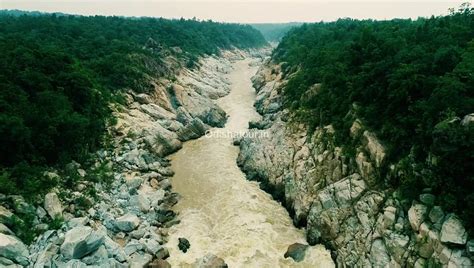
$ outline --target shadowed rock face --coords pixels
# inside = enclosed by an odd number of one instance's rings
[[[238,141],[241,150],[237,162],[249,179],[260,181],[262,188],[284,203],[288,210],[292,213],[295,224],[305,226],[307,230],[307,239],[310,244],[322,243],[332,250],[338,266],[383,267],[389,265],[412,266],[419,267],[436,264],[468,267],[472,265],[472,257],[464,245],[469,244],[464,227],[456,216],[445,216],[441,208],[433,205],[436,197],[428,192],[420,195],[419,201],[415,200],[411,205],[401,198],[397,191],[386,186],[380,178],[380,168],[385,161],[385,149],[376,136],[365,128],[361,120],[356,119],[350,130],[354,145],[355,157],[343,155],[341,148],[334,145],[334,129],[330,125],[317,128],[311,134],[304,126],[288,120],[292,115],[281,106],[281,98],[278,92],[286,82],[280,75],[280,66],[267,62],[253,79],[254,86],[258,93],[255,104],[262,117],[261,122],[253,122],[253,132],[262,135],[253,135],[261,138],[243,138]],[[317,94],[318,83],[311,90],[308,94]]]
[[[70,230],[66,233],[64,242],[61,246],[61,254],[67,259],[79,259],[95,251],[103,244],[104,240],[104,234],[92,230],[92,228],[85,226],[77,227]]]
[[[285,258],[289,258],[290,257],[297,262],[299,262],[303,260],[305,256],[306,249],[310,246],[298,243],[296,243],[289,246],[287,251],[284,255]]]

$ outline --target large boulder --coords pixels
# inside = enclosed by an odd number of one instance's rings
[[[124,232],[128,232],[132,231],[140,224],[140,220],[136,215],[129,213],[128,213],[116,219],[115,224],[116,227],[120,230]]]
[[[63,256],[68,259],[79,259],[93,252],[99,248],[104,242],[105,237],[103,233],[94,230],[90,227],[86,226],[80,226],[74,228],[70,230],[66,233],[64,242],[61,246],[60,250]]]
[[[427,208],[425,205],[421,204],[416,204],[412,205],[408,212],[408,216],[410,224],[413,230],[418,231],[419,228],[421,224],[425,219],[427,215]]]
[[[145,213],[149,211],[150,210],[150,206],[151,204],[149,199],[147,195],[141,192],[140,191],[137,197],[137,202],[140,209],[140,211]]]
[[[441,237],[440,235],[441,242],[447,243],[451,243],[455,244],[462,245],[466,244],[467,240],[467,233],[464,227],[459,219],[456,215],[452,214],[448,215],[442,226],[441,231]]]
[[[194,264],[194,267],[199,268],[227,268],[228,266],[223,259],[216,256],[212,254],[208,254],[203,257],[199,259],[198,258]]]
[[[60,201],[56,193],[52,192],[47,194],[46,195],[44,201],[44,208],[47,212],[50,217],[54,219],[55,218],[59,217],[62,215],[63,209]]]
[[[390,256],[389,256],[386,248],[384,243],[382,239],[377,239],[372,242],[372,244],[369,257],[372,267],[387,267],[390,261]]]
[[[305,256],[306,251],[309,246],[304,244],[299,243],[295,243],[291,245],[290,245],[284,255],[285,258],[291,257],[294,261],[299,262],[303,260]]]
[[[183,127],[177,132],[178,136],[181,141],[187,141],[185,140],[195,139],[201,136],[203,136],[208,128],[199,118],[195,118],[190,120],[190,122]]]
[[[19,239],[14,236],[4,234],[0,233],[0,256],[19,264],[24,266],[28,266],[28,257],[29,253],[27,247]]]
[[[189,241],[185,238],[179,238],[178,240],[179,244],[178,242],[178,247],[182,252],[186,253],[187,251],[190,247],[191,246]]]
[[[472,113],[467,115],[466,115],[461,122],[461,125],[465,126],[469,126],[470,124],[474,123],[474,113]]]

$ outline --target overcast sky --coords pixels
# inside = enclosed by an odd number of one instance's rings
[[[285,22],[296,21],[301,22],[330,21],[343,17],[348,17],[362,19],[370,18],[374,19],[413,18],[447,14],[450,7],[458,7],[464,1],[450,0],[417,0],[411,1],[403,0],[399,1],[389,0],[367,0],[363,1],[355,0],[297,0],[293,1],[287,0],[203,0],[140,0],[136,1],[130,0],[47,0],[0,0],[0,9],[17,9],[33,11],[58,12],[87,15],[97,15],[146,16],[172,18],[186,18],[211,19],[216,21],[237,22]]]

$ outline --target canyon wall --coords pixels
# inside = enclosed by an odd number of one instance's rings
[[[305,126],[292,119],[290,112],[282,107],[282,99],[279,92],[286,82],[281,75],[280,66],[268,60],[252,80],[257,93],[256,108],[262,115],[262,120],[250,123],[253,132],[267,132],[263,135],[248,135],[236,143],[240,144],[240,154],[237,162],[249,179],[259,181],[262,187],[283,203],[293,216],[295,224],[306,228],[309,244],[322,243],[331,250],[338,267],[424,267],[428,266],[471,267],[474,254],[474,240],[469,240],[467,231],[457,216],[446,212],[439,206],[435,205],[435,197],[427,188],[418,200],[410,201],[402,198],[398,190],[390,188],[381,178],[381,168],[386,160],[385,148],[374,133],[365,128],[363,122],[356,119],[351,127],[352,147],[353,154],[346,153],[334,143],[335,130],[331,125],[321,126],[310,132]],[[310,91],[316,92],[320,85],[316,84]],[[391,166],[389,172],[396,170]]]
[[[166,246],[168,228],[179,222],[172,207],[180,197],[172,191],[169,178],[173,173],[166,156],[181,148],[183,141],[200,137],[211,127],[222,127],[226,121],[226,113],[212,101],[227,94],[230,88],[225,74],[232,68],[231,62],[244,57],[244,51],[222,51],[222,56],[212,56],[201,59],[196,68],[191,69],[179,67],[181,63],[176,58],[168,57],[165,64],[170,67],[167,77],[151,80],[155,90],[139,94],[129,91],[125,95],[123,104],[114,104],[112,108],[117,122],[109,128],[111,140],[104,150],[97,152],[95,168],[105,167],[106,172],[90,174],[75,162],[68,165],[69,172],[77,177],[69,189],[55,189],[45,196],[43,202],[29,205],[22,196],[0,196],[6,205],[0,207],[0,267],[144,267],[151,263],[159,267],[168,267],[164,260],[169,256]],[[30,213],[34,219],[36,229],[30,231],[42,233],[27,247],[8,227],[17,213]],[[50,178],[61,179],[57,172],[49,172]],[[104,183],[103,176],[110,176],[109,181]],[[51,221],[56,221],[56,228],[52,228]]]

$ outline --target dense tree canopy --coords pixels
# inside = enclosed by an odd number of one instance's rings
[[[289,32],[280,43],[273,56],[275,61],[283,63],[284,74],[291,78],[283,91],[287,105],[312,127],[329,124],[333,124],[339,131],[338,142],[350,148],[349,129],[355,117],[361,118],[368,127],[375,131],[389,150],[390,163],[396,163],[404,171],[403,176],[397,176],[391,183],[404,189],[407,196],[413,196],[425,187],[430,187],[438,194],[440,203],[464,216],[464,219],[474,219],[472,208],[474,204],[474,131],[473,125],[461,125],[459,120],[474,111],[474,13],[469,7],[447,16],[415,20],[365,21],[342,19],[332,23],[306,24]],[[320,82],[322,87],[311,87]]]
[[[21,15],[4,12],[0,16],[0,166],[0,192],[32,192],[41,182],[41,176],[34,177],[31,171],[81,158],[99,147],[110,115],[108,105],[123,88],[146,92],[150,87],[148,77],[163,75],[163,49],[190,63],[200,55],[218,53],[220,49],[239,48],[243,49],[261,46],[267,43],[258,31],[247,25],[217,23],[210,21],[153,19],[149,18],[125,18],[96,16],[92,17],[72,16],[62,14],[44,15]]]

